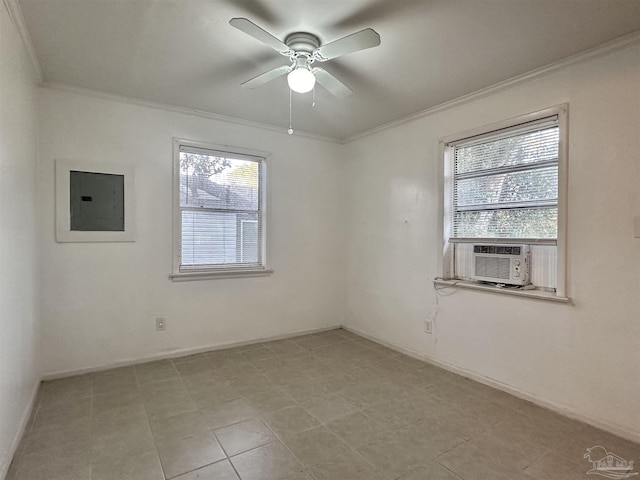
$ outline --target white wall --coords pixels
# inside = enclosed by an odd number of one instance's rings
[[[633,217],[640,213],[640,45],[565,68],[543,78],[367,136],[346,145],[343,154],[346,161],[347,289],[346,325],[379,339],[502,384],[515,391],[640,440],[640,354],[640,240],[633,237]],[[563,305],[480,292],[448,289],[436,294],[432,282],[438,271],[442,241],[438,236],[439,138],[563,103],[569,102],[569,137],[568,290],[574,305]],[[423,319],[436,315],[434,335],[424,334]]]
[[[48,375],[146,358],[176,350],[221,345],[342,324],[344,286],[341,280],[344,244],[340,220],[340,176],[339,145],[283,133],[68,92],[41,89],[40,184],[41,197],[40,247],[44,261],[40,277],[42,314],[44,325],[43,364]],[[270,277],[211,280],[173,283],[168,277],[172,267],[172,140],[173,136],[272,152],[268,162],[270,205],[270,265],[276,272]],[[56,158],[133,164],[136,169],[136,199],[137,239],[135,243],[56,243],[54,228],[54,162]],[[155,332],[155,317],[167,317],[167,332]]]
[[[0,278],[0,478],[4,478],[26,420],[39,380],[37,351],[38,337],[37,282],[36,216],[37,118],[37,79],[17,31],[3,3],[0,3],[0,270],[2,274]]]

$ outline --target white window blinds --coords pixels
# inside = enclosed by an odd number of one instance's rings
[[[558,222],[558,165],[559,131],[557,117],[553,116],[531,124],[520,125],[512,128],[457,142],[449,146],[454,147],[453,198],[453,240],[486,238],[515,239],[556,239]]]
[[[187,268],[251,268],[262,267],[262,236],[263,232],[261,158],[245,155],[181,146],[179,154],[179,194],[181,227],[180,266]]]

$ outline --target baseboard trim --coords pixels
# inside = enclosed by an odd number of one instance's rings
[[[617,424],[592,418],[565,406],[542,399],[532,394],[475,372],[456,365],[441,361],[383,340],[350,326],[342,325],[343,329],[396,351],[462,376],[497,389],[546,409],[553,411],[564,416],[587,424],[634,442],[640,443],[640,433],[629,430],[622,426]]]
[[[250,340],[220,344],[210,345],[202,347],[191,347],[172,350],[148,356],[127,359],[102,365],[73,370],[67,370],[47,373],[43,375],[42,380],[45,381],[52,380],[90,373],[94,373],[115,368],[129,366],[141,363],[158,360],[181,357],[209,351],[219,350],[272,341],[287,339],[341,328],[341,325],[333,325],[319,328],[296,331],[284,334],[255,338]]]
[[[30,426],[32,418],[36,410],[38,396],[41,383],[39,380],[32,389],[28,406],[23,413],[19,427],[9,451],[10,455],[8,459],[3,459],[0,463],[0,479],[5,480],[9,471],[16,454],[19,446],[24,437],[27,432],[27,428]]]

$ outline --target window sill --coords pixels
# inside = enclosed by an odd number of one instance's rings
[[[203,280],[217,279],[234,278],[252,277],[269,276],[275,272],[271,269],[248,269],[246,270],[231,270],[209,271],[198,271],[174,273],[168,276],[172,281],[177,282]]]
[[[490,285],[462,280],[456,280],[434,279],[434,285],[442,287],[448,287],[459,288],[482,291],[499,294],[523,297],[539,300],[569,304],[572,300],[568,297],[557,296],[554,292],[550,292],[542,290],[520,290],[504,288],[500,288]]]

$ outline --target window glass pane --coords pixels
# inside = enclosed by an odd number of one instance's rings
[[[529,238],[552,239],[557,238],[557,208],[521,208],[519,209],[509,209],[474,212],[456,212],[454,216],[454,236],[462,238]]]
[[[259,237],[259,226],[257,218],[247,215],[243,218],[240,218],[240,263],[257,263],[259,260],[259,245],[258,241]]]
[[[457,207],[463,206],[547,200],[557,200],[558,194],[558,170],[557,166],[543,168],[472,178],[457,180],[454,193]]]
[[[253,161],[184,152],[180,152],[180,207],[195,207],[230,210],[242,210],[257,211],[259,207],[259,163]]]
[[[467,173],[489,169],[520,165],[532,164],[557,159],[558,155],[558,147],[559,131],[558,126],[543,128],[525,133],[515,134],[506,138],[500,138],[477,144],[456,147],[455,174]]]
[[[258,264],[260,260],[260,225],[258,213],[215,212],[204,210],[182,210],[182,241],[181,264],[185,266],[205,265],[218,266],[232,264]]]

